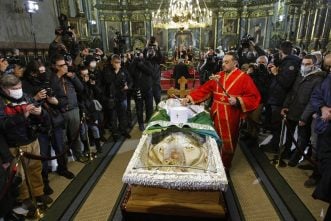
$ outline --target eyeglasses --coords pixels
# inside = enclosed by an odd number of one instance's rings
[[[65,63],[63,64],[59,64],[55,66],[63,67],[68,65]]]
[[[302,63],[303,66],[309,66],[313,64],[310,63]]]

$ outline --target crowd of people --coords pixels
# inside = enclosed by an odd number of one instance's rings
[[[75,160],[84,163],[91,152],[91,146],[95,146],[98,155],[102,153],[102,145],[105,129],[110,129],[112,138],[115,142],[122,136],[130,138],[129,131],[133,123],[131,100],[135,102],[136,115],[139,129],[143,131],[154,110],[154,102],[157,106],[161,99],[160,66],[162,59],[160,48],[152,37],[143,49],[124,54],[114,54],[106,58],[104,52],[98,48],[92,51],[87,47],[78,44],[74,31],[60,29],[56,31],[56,37],[49,47],[49,62],[45,64],[38,58],[25,65],[17,59],[10,59],[0,54],[0,154],[3,191],[0,194],[0,217],[13,216],[12,209],[18,207],[25,209],[30,217],[37,211],[29,192],[29,187],[37,203],[46,207],[53,201],[50,196],[53,192],[48,179],[48,162],[52,148],[55,152],[57,163],[57,174],[71,180],[75,176],[68,168],[67,154],[72,154]],[[308,187],[317,186],[313,196],[330,203],[331,176],[327,172],[331,166],[330,144],[331,134],[331,119],[330,80],[331,54],[323,54],[319,52],[308,53],[296,50],[290,42],[284,41],[276,51],[262,49],[250,39],[242,44],[236,52],[220,53],[221,48],[207,51],[201,59],[197,68],[200,78],[200,87],[183,100],[184,104],[189,102],[198,103],[208,100],[215,127],[223,142],[221,153],[226,170],[231,167],[231,163],[239,135],[239,126],[244,112],[247,116],[242,134],[244,138],[258,139],[259,133],[263,130],[270,130],[273,136],[269,144],[260,147],[265,152],[280,153],[281,123],[286,115],[287,127],[286,142],[281,152],[281,158],[289,160],[288,165],[293,167],[298,165],[303,156],[313,164],[299,164],[303,169],[312,168],[313,174],[304,184]],[[180,60],[174,71],[176,78],[189,74],[183,59],[192,56],[191,50],[187,55],[179,54]],[[21,161],[26,173],[20,173],[23,181],[10,175],[23,170],[22,166],[14,167],[16,161]],[[294,137],[294,132],[297,127],[297,141]],[[293,143],[297,144],[295,149],[291,148]],[[331,217],[330,208],[326,216]]]
[[[327,170],[331,168],[330,130],[331,126],[330,89],[331,53],[326,52],[323,54],[319,51],[306,52],[294,47],[290,41],[283,41],[277,50],[263,50],[250,39],[245,39],[238,51],[225,53],[225,57],[218,57],[211,48],[205,55],[203,60],[198,67],[201,87],[192,91],[184,100],[183,104],[190,103],[200,103],[208,100],[211,115],[214,120],[214,125],[223,142],[221,153],[223,163],[226,169],[230,169],[232,159],[239,135],[239,123],[244,122],[240,132],[241,139],[252,139],[257,145],[260,132],[271,131],[272,137],[269,143],[260,145],[260,149],[266,152],[277,154],[280,161],[288,160],[287,165],[291,167],[297,166],[301,169],[313,171],[311,175],[304,183],[306,188],[317,187],[312,197],[330,203],[331,197],[331,177]],[[281,135],[284,131],[283,123],[286,128],[286,141],[284,144]],[[324,220],[331,219],[330,206]],[[245,72],[250,76],[248,80],[245,75],[239,74]],[[239,113],[247,113],[243,118]],[[297,136],[294,135],[297,127]]]
[[[113,54],[107,58],[99,47],[92,51],[87,47],[78,44],[74,32],[70,30],[57,30],[55,40],[50,44],[48,63],[44,63],[41,59],[36,59],[24,64],[15,56],[9,57],[0,54],[0,150],[1,170],[5,176],[1,176],[1,203],[0,216],[8,220],[20,215],[33,217],[38,206],[46,207],[53,202],[51,197],[53,190],[49,183],[48,175],[49,171],[48,160],[55,158],[50,155],[52,147],[55,153],[57,162],[57,174],[71,180],[76,176],[68,169],[68,154],[72,155],[77,162],[86,163],[94,145],[98,156],[103,152],[102,144],[106,130],[110,131],[111,139],[116,142],[120,137],[131,138],[129,131],[133,123],[133,117],[131,111],[131,100],[134,99],[138,124],[141,131],[145,129],[144,125],[152,115],[154,110],[153,103],[157,104],[161,101],[160,69],[161,53],[153,38],[147,43],[146,47],[133,53],[121,54]],[[18,174],[22,180],[14,185],[12,174]],[[19,162],[19,166],[14,168],[15,162]],[[32,203],[35,198],[36,204]]]

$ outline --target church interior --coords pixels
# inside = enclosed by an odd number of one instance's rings
[[[89,82],[102,90],[109,69],[116,68],[116,58],[129,75],[125,80],[117,80],[116,76],[111,81],[125,81],[120,93],[126,97],[124,106],[113,97],[114,106],[104,101],[106,91],[98,92],[102,98],[91,98],[94,109],[87,118],[80,102],[88,98],[74,86],[72,95],[64,85],[65,97],[75,96],[78,121],[78,133],[65,131],[64,151],[55,150],[51,141],[46,145],[46,155],[21,152],[14,154],[13,149],[22,149],[7,141],[6,125],[0,122],[1,148],[7,146],[13,156],[7,159],[0,151],[0,161],[2,165],[0,188],[0,220],[112,220],[116,221],[185,220],[225,220],[229,221],[252,220],[283,220],[290,221],[331,220],[331,177],[319,171],[319,166],[324,165],[320,158],[320,134],[315,134],[313,119],[319,119],[318,112],[312,112],[309,118],[309,133],[304,139],[301,127],[307,127],[300,116],[308,108],[313,87],[301,94],[302,87],[296,85],[297,79],[309,78],[303,72],[304,60],[313,61],[311,72],[318,71],[325,73],[317,88],[327,80],[331,65],[331,0],[0,0],[0,78],[12,73],[23,82],[23,92],[27,93],[24,82],[33,62],[37,62],[51,75],[58,75],[60,65],[68,67],[68,72],[76,72],[70,80],[76,78],[84,82],[83,70],[89,70]],[[223,71],[226,56],[233,56],[237,67],[245,75],[252,76],[237,90],[241,90],[252,81],[260,93],[255,99],[261,103],[247,112],[241,98],[235,98],[235,107],[242,111],[238,119],[238,131],[228,138],[215,120],[225,115],[229,132],[233,130],[229,122],[236,122],[218,108],[224,104],[225,111],[231,104],[231,87],[217,78],[216,74]],[[30,160],[35,160],[47,168],[47,185],[52,191],[45,193],[45,178],[43,174],[44,192],[52,201],[39,206],[38,199],[33,193],[33,182],[28,171]],[[141,87],[147,84],[134,76],[142,63],[147,63],[157,56],[157,77],[152,77],[150,85],[152,109],[148,107],[147,96]],[[15,189],[14,184],[18,164],[23,164],[21,182],[26,183],[32,210],[22,202],[18,205],[8,189]],[[268,92],[283,72],[287,74],[296,70],[297,75],[287,89],[281,85],[284,97],[280,105],[268,102],[274,91]],[[210,82],[214,82],[218,91],[210,91],[211,99],[195,99],[194,92]],[[327,179],[329,183],[327,201],[315,197],[316,188]],[[230,164],[224,162],[222,146],[234,139]],[[49,81],[45,89],[46,104],[58,91]],[[283,48],[291,48],[288,56],[296,57],[299,63],[284,64]],[[77,157],[71,146],[80,135],[82,156]],[[7,119],[2,104],[2,91],[0,91],[0,121]],[[295,101],[307,96],[304,106],[297,107]],[[66,122],[72,109],[67,107],[62,113]],[[325,127],[331,128],[331,108],[329,112]],[[97,112],[103,116],[91,123],[91,116]],[[274,121],[274,106],[279,106],[278,113],[279,119]],[[182,105],[185,99],[190,103],[184,115]],[[325,156],[329,169],[331,157],[329,149]],[[66,173],[59,173],[60,164],[67,165]],[[57,135],[54,131],[46,133],[50,140]],[[263,59],[267,60],[263,72],[259,61]],[[126,128],[117,135],[114,128],[121,130],[123,121]],[[278,132],[278,142],[269,148],[275,137]],[[48,111],[43,103],[39,103],[43,112]],[[325,101],[325,106],[330,109],[331,101]],[[264,78],[255,76],[262,73],[269,75]],[[146,99],[144,105],[136,100]],[[40,135],[37,140],[43,149]],[[64,163],[58,160],[65,155]],[[61,60],[56,52],[64,56]],[[291,108],[297,112],[291,115]],[[222,98],[218,100],[218,94],[222,94]],[[51,131],[55,128],[52,121]]]

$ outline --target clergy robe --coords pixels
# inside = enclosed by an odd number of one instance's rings
[[[224,71],[217,73],[220,77],[218,82],[215,80],[210,80],[189,94],[188,97],[193,103],[199,103],[206,100],[212,96],[213,97],[213,101],[210,112],[211,116],[213,119],[215,128],[222,140],[221,156],[224,166],[229,169],[231,165],[231,163],[236,146],[239,133],[239,124],[242,113],[251,111],[257,108],[260,102],[261,98],[260,94],[253,81],[249,75],[237,68],[227,75]],[[228,97],[219,84],[221,84],[227,93],[229,95],[237,98],[238,105],[233,106],[229,104]]]

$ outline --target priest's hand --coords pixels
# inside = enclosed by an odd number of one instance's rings
[[[180,100],[181,105],[185,106],[189,105],[187,104],[190,103],[190,99],[186,97],[186,98],[181,99],[181,102]]]
[[[238,100],[234,97],[229,97],[228,100],[231,106],[232,104],[232,106],[236,105],[237,101]]]

